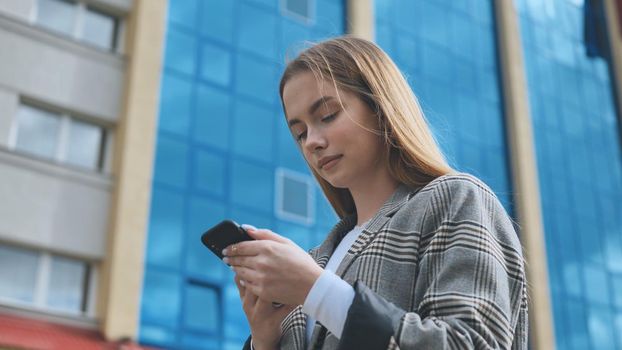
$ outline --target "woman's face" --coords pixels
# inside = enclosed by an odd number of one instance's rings
[[[319,175],[333,186],[339,188],[350,188],[359,184],[363,185],[381,173],[387,171],[382,138],[367,130],[377,130],[377,118],[366,104],[355,95],[339,89],[339,98],[333,83],[326,81],[318,82],[312,72],[304,72],[291,77],[285,85],[283,92],[283,102],[288,125],[306,160]]]

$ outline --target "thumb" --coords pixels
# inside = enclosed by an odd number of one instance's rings
[[[245,227],[248,234],[253,238],[257,240],[270,240],[282,243],[288,243],[289,241],[288,239],[271,231],[267,229],[258,229]]]

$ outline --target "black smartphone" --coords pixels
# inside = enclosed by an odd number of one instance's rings
[[[202,234],[201,239],[202,243],[216,255],[221,259],[225,256],[222,255],[222,250],[232,244],[239,243],[239,242],[253,240],[243,228],[232,220],[224,220],[219,223],[206,231],[206,232]]]

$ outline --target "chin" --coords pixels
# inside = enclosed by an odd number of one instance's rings
[[[349,188],[349,186],[348,181],[344,181],[344,179],[336,178],[327,178],[323,176],[323,179],[329,183],[332,186],[336,188],[345,189]]]

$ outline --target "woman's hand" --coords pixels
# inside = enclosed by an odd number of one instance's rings
[[[237,278],[244,281],[246,289],[263,301],[282,303],[288,305],[299,305],[303,304],[312,286],[324,270],[317,265],[310,255],[290,240],[266,229],[256,229],[246,226],[246,230],[252,238],[257,240],[238,243],[228,247],[222,253],[227,257],[223,260],[232,266]]]
[[[251,330],[251,335],[254,349],[258,350],[269,349],[277,349],[281,333],[280,325],[283,319],[292,311],[294,307],[286,305],[278,308],[273,307],[271,302],[260,299],[246,288],[245,283],[240,281],[239,277],[236,274],[235,280],[242,302],[243,309],[249,322]]]

